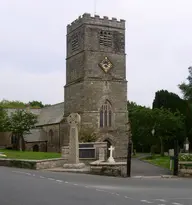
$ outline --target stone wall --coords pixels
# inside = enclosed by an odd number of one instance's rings
[[[12,147],[11,140],[11,132],[0,132],[0,147]]]
[[[116,176],[122,177],[126,177],[127,173],[127,169],[126,169],[127,167],[125,162],[108,163],[96,161],[97,162],[90,163],[90,171],[92,174],[103,175],[109,176],[113,176],[118,177]]]
[[[47,151],[50,152],[58,152],[62,151],[60,149],[61,145],[59,144],[61,144],[60,139],[60,124],[56,124],[52,125],[48,125],[42,126],[42,128],[45,132],[47,136],[46,139],[47,137]],[[50,133],[50,129],[51,130],[53,131],[53,135],[51,137]]]
[[[56,159],[52,159],[40,160],[26,160],[8,159],[0,159],[0,166],[4,166],[13,167],[29,169],[38,169],[36,170],[43,169],[48,169],[58,167],[62,167],[66,161],[64,159],[60,158]]]
[[[182,161],[180,161],[179,164],[179,176],[186,177],[192,177],[192,162]]]
[[[28,151],[36,151],[43,152],[47,152],[47,142],[28,142],[30,143],[25,142],[25,150]],[[38,147],[38,151],[37,149]]]

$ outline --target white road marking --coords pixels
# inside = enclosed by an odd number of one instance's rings
[[[150,204],[152,203],[154,203],[146,200],[145,200],[140,200],[141,202]]]
[[[120,196],[118,195],[120,194],[116,193],[117,196]]]
[[[66,184],[69,184],[67,183],[69,182],[65,181]]]
[[[78,186],[78,184],[73,184],[74,186]]]
[[[52,178],[48,178],[48,180],[52,180],[50,181],[56,180]]]
[[[62,183],[64,181],[60,180],[55,180],[58,182]]]
[[[127,196],[123,196],[128,199],[134,199],[132,198]]]
[[[167,205],[165,204],[157,204],[160,205]]]
[[[35,174],[31,175],[35,177],[36,175]]]
[[[89,186],[85,186],[85,188],[91,188]]]
[[[166,202],[168,202],[166,200],[162,199],[155,199],[155,201]]]
[[[25,173],[30,176],[32,174],[30,173]]]
[[[25,172],[17,171],[11,171],[14,173],[27,174]]]
[[[46,177],[40,176],[41,179],[44,179]]]
[[[182,205],[184,204],[174,202],[171,204],[176,205]]]

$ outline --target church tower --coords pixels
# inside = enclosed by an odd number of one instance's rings
[[[106,17],[101,18],[96,15],[92,18],[90,14],[85,13],[85,14],[67,26],[67,46],[66,69],[66,84],[64,88],[65,96],[65,100],[64,107],[65,113],[64,117],[67,117],[70,113],[75,112],[81,114],[82,128],[90,127],[97,133],[98,141],[107,141],[109,145],[113,145],[115,148],[115,158],[126,158],[128,137],[127,132],[128,113],[127,108],[127,92],[126,69],[125,38],[125,21],[121,20],[119,21],[115,18],[110,19]]]

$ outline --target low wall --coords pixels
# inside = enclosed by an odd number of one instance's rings
[[[188,162],[189,161],[180,161],[179,164],[179,176],[184,177],[192,177],[192,161]]]
[[[32,169],[38,170],[41,169],[48,169],[58,167],[62,167],[66,161],[62,158],[53,159],[39,160],[33,160],[11,159],[2,159],[4,158],[0,159],[0,166],[15,167],[19,168]]]
[[[126,166],[127,168],[126,162],[107,163],[105,162],[95,161],[97,162],[90,163],[90,170],[91,174],[103,175],[108,176],[122,177],[126,177],[127,173],[127,169]]]

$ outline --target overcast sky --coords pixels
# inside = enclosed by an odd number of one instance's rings
[[[53,104],[63,101],[63,87],[65,84],[65,67],[66,47],[65,43],[66,31],[66,25],[74,20],[80,15],[86,12],[94,14],[94,0],[72,0],[68,1],[62,0],[0,0],[0,100],[4,99],[11,100],[18,100],[26,102],[34,100],[38,100],[44,103]],[[97,14],[101,16],[115,17],[126,20],[126,42],[127,64],[128,96],[129,100],[134,101],[142,105],[151,106],[156,91],[160,89],[166,89],[172,92],[180,93],[177,85],[186,79],[188,72],[187,68],[192,65],[192,0],[97,0]]]

